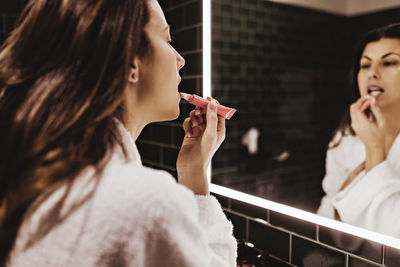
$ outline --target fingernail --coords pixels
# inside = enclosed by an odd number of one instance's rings
[[[198,123],[196,120],[192,119],[192,126],[195,127],[199,124]]]
[[[191,137],[192,135],[189,131],[187,134],[187,137]]]
[[[201,111],[198,109],[195,110],[195,115],[197,116],[201,114]]]
[[[210,107],[212,111],[215,111],[217,108],[215,99],[212,99],[210,103],[211,104]]]

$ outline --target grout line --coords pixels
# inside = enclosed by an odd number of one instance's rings
[[[385,266],[386,257],[386,245],[382,245],[382,263],[385,267],[386,265]]]
[[[161,142],[157,142],[149,140],[141,140],[143,139],[139,140],[136,142],[146,144],[155,145],[166,148],[180,149],[180,147],[175,145],[162,143]]]
[[[176,29],[173,29],[172,28],[171,33],[172,37],[175,33],[177,33],[188,30],[202,27],[202,23],[196,23],[198,24],[193,24],[188,26],[184,26]]]
[[[248,242],[249,242],[249,221],[246,217],[246,228],[245,241]]]
[[[181,52],[179,53],[183,56],[195,54],[202,53],[203,51],[203,49],[196,49],[194,50],[190,50]]]
[[[175,5],[171,7],[166,8],[164,11],[164,13],[165,13],[172,10],[188,5],[194,3],[198,1],[199,0],[190,0],[192,1],[188,1],[180,4]]]
[[[292,263],[292,241],[293,243],[292,239],[293,235],[291,233],[289,236],[289,255],[288,260],[289,258],[289,263]]]

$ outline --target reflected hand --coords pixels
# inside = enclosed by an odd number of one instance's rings
[[[177,160],[178,182],[186,186],[196,194],[200,194],[205,195],[209,193],[208,188],[208,182],[206,176],[206,171],[211,159],[225,138],[225,118],[221,117],[217,115],[216,100],[213,106],[212,101],[208,104],[207,109],[204,109],[197,107],[190,112],[190,117],[185,119],[183,125],[185,136]],[[206,99],[211,100],[211,98]]]
[[[361,104],[365,101],[366,97],[364,97],[359,99],[354,103],[350,106],[351,126],[356,134],[361,140],[365,146],[366,154],[366,159],[365,168],[367,172],[374,167],[386,159],[387,152],[385,147],[386,143],[385,136],[387,125],[384,117],[382,113],[380,108],[376,105],[375,101],[372,101],[370,108],[371,115],[369,116],[364,112],[360,110]]]

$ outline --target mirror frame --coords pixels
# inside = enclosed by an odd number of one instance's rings
[[[211,163],[207,171],[207,176],[210,183],[210,192],[232,199],[240,201],[259,207],[270,210],[313,223],[334,229],[346,233],[396,248],[400,250],[400,239],[361,228],[331,219],[323,217],[319,215],[272,201],[258,197],[225,187],[211,183]],[[211,0],[202,0],[203,18],[202,22],[203,26],[203,44],[203,97],[212,96],[211,75]]]

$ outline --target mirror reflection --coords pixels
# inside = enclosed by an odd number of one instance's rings
[[[370,30],[400,21],[400,3],[392,5],[393,1],[342,1],[346,8],[351,6],[351,12],[333,6],[324,9],[305,6],[309,1],[296,1],[296,6],[263,0],[245,1],[212,0],[212,95],[222,103],[239,109],[228,125],[226,141],[213,159],[212,179],[215,183],[339,220],[389,235],[400,236],[387,219],[391,215],[395,218],[397,196],[400,189],[397,180],[400,169],[396,164],[396,146],[400,146],[400,140],[396,139],[400,125],[396,120],[396,114],[400,114],[400,97],[397,79],[400,75],[400,36],[398,27],[381,36],[377,33],[363,43],[356,57],[357,45],[365,34]],[[355,109],[350,116],[350,105]],[[363,104],[366,111],[359,111]]]

